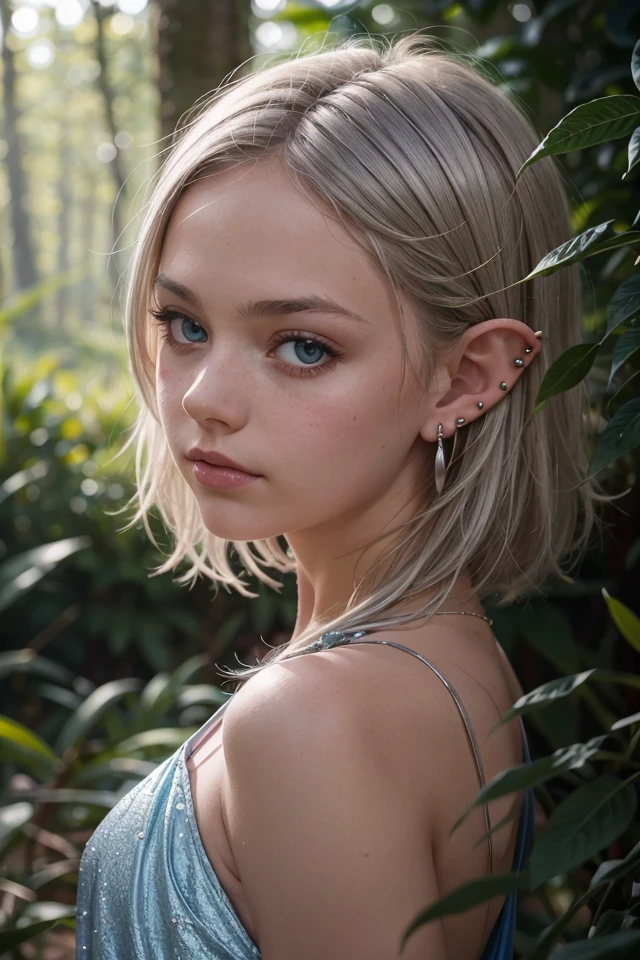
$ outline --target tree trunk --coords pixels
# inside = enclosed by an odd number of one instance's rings
[[[38,278],[28,211],[26,200],[26,183],[24,172],[22,147],[18,130],[18,110],[16,100],[16,72],[13,52],[7,39],[10,28],[11,13],[9,0],[0,0],[0,26],[2,30],[3,97],[5,137],[8,146],[6,161],[9,188],[11,192],[10,213],[14,238],[13,251],[13,264],[14,282],[16,290],[23,290],[37,284]]]
[[[104,35],[104,19],[111,14],[95,0],[91,0],[97,26],[96,39],[96,58],[100,66],[100,71],[96,83],[103,99],[106,126],[113,144],[117,133],[113,105],[113,94],[108,76],[108,63]],[[111,216],[112,236],[112,248],[109,260],[109,270],[115,287],[120,279],[118,246],[122,239],[122,228],[121,205],[123,199],[125,176],[119,150],[115,147],[115,153],[109,164],[115,188],[115,198]]]
[[[59,207],[57,231],[57,256],[56,271],[58,275],[66,274],[70,267],[70,244],[71,240],[70,221],[72,202],[70,171],[72,167],[73,155],[69,145],[70,130],[63,118],[61,126],[60,165],[60,177],[58,183],[58,193]],[[56,304],[57,323],[56,328],[58,338],[64,335],[67,319],[67,313],[70,301],[68,284],[64,283],[57,291]]]
[[[158,46],[161,131],[161,137],[170,137],[184,114],[202,97],[211,92],[232,72],[235,78],[251,72],[251,53],[249,21],[250,15],[250,0],[155,0],[160,14],[158,21]]]

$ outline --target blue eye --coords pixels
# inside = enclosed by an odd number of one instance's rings
[[[180,343],[184,342],[191,343],[205,342],[207,338],[206,332],[197,322],[185,317],[178,316],[169,321],[169,328],[176,341]],[[180,335],[184,336],[185,340],[180,340]]]
[[[311,365],[316,364],[323,359],[323,356],[328,353],[327,348],[317,340],[309,338],[297,340],[290,339],[280,342],[279,347],[287,347],[293,354],[283,358],[288,362],[297,359],[306,365]]]
[[[175,311],[167,310],[149,310],[151,314],[161,326],[163,338],[176,345],[186,345],[206,342],[208,338],[206,332],[202,326],[192,319]]]

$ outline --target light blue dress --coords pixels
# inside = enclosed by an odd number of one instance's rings
[[[260,960],[261,952],[243,925],[219,881],[202,844],[195,817],[186,762],[213,727],[221,720],[230,699],[189,739],[134,788],[109,812],[87,843],[80,863],[77,905],[76,960],[235,960]],[[431,662],[406,646],[389,641],[360,640],[368,631],[345,633],[327,633],[296,656],[354,642],[387,644],[412,654],[432,669],[451,693],[463,719],[482,783],[485,779],[476,741],[466,711],[452,685]],[[512,960],[515,928],[516,893],[508,894],[480,960]],[[534,834],[532,793],[529,789],[525,795],[512,869],[520,870],[528,857]],[[527,740],[522,726],[524,759],[530,761]]]

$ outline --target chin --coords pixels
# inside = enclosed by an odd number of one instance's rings
[[[275,527],[273,523],[266,523],[262,520],[255,519],[254,521],[247,517],[234,519],[232,515],[233,511],[228,511],[223,508],[215,510],[205,510],[201,511],[202,522],[209,533],[216,537],[230,541],[241,542],[246,542],[265,539],[280,536],[282,531],[279,527]]]

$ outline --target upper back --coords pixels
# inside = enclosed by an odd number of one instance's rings
[[[245,686],[230,705],[229,713],[254,708],[261,698],[286,697],[287,684],[305,678],[305,689],[316,691],[325,709],[328,701],[350,705],[350,716],[355,717],[359,738],[394,787],[395,805],[399,817],[410,817],[425,828],[422,836],[416,835],[416,857],[431,845],[440,896],[469,880],[492,873],[508,873],[514,860],[521,802],[517,797],[514,820],[492,837],[492,864],[490,868],[488,842],[482,839],[490,825],[483,808],[476,809],[450,838],[449,833],[455,821],[471,804],[483,783],[505,768],[523,762],[523,739],[519,720],[502,726],[488,739],[488,733],[519,695],[519,684],[489,629],[481,621],[461,627],[459,622],[432,622],[418,629],[377,631],[373,637],[337,640],[315,654],[275,664],[261,674],[262,681]],[[464,924],[456,916],[444,920],[443,927],[449,957],[474,957],[492,929],[504,902],[500,899],[465,914]],[[490,823],[495,824],[508,814],[514,802],[510,796],[489,806]]]

